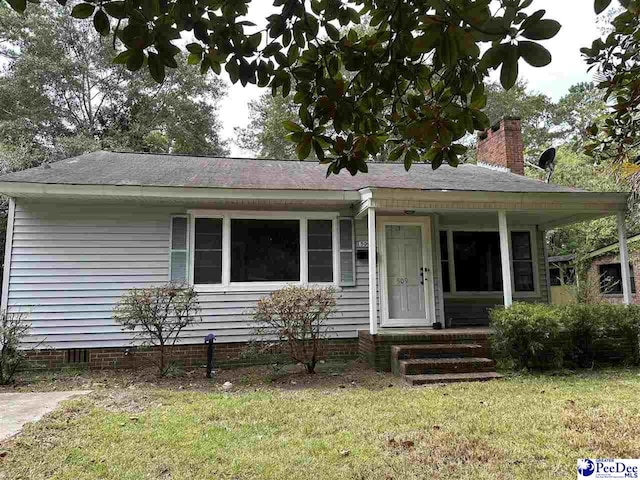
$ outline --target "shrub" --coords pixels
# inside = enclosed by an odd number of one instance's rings
[[[315,372],[315,367],[321,353],[322,340],[327,337],[328,331],[326,320],[335,310],[336,305],[335,292],[334,288],[320,288],[289,286],[259,300],[253,314],[253,320],[260,325],[255,329],[258,334],[272,339],[285,348],[291,359],[304,365],[306,372],[310,374]]]
[[[26,362],[26,351],[18,349],[22,339],[30,327],[25,321],[23,315],[19,314],[9,314],[5,311],[0,313],[0,385],[7,385],[14,381],[15,374]]]
[[[170,284],[164,286],[141,289],[133,289],[124,295],[119,304],[114,310],[114,319],[126,330],[134,332],[134,338],[141,340],[142,346],[155,347],[159,350],[159,358],[152,357],[158,368],[161,376],[165,376],[174,365],[171,359],[172,349],[165,348],[174,346],[184,328],[201,320],[199,316],[200,309],[197,299],[197,294],[193,288],[180,285]]]
[[[498,308],[491,311],[491,323],[495,330],[493,341],[494,355],[499,359],[505,360],[517,368],[527,368],[542,369],[564,367],[592,367],[598,362],[609,362],[638,363],[640,359],[640,306],[630,306],[606,304],[587,305],[583,304],[555,305],[516,303],[510,309]]]
[[[549,309],[546,305],[517,303],[508,308],[496,308],[491,311],[491,323],[495,331],[492,340],[492,346],[496,358],[509,361],[516,368],[536,368],[541,369],[557,367],[562,365],[563,350],[561,344],[561,332],[562,326],[557,314]]]

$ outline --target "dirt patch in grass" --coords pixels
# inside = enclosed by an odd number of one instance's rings
[[[621,406],[612,407],[608,405],[591,405],[572,400],[567,402],[563,415],[563,423],[566,429],[564,435],[568,442],[577,448],[590,450],[597,453],[596,457],[611,458],[636,458],[638,454],[638,438],[640,438],[640,412],[636,402]]]

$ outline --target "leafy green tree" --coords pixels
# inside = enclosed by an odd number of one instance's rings
[[[484,83],[492,69],[500,69],[501,84],[508,89],[516,83],[520,59],[538,68],[550,64],[551,54],[538,42],[554,37],[561,27],[558,22],[546,18],[544,9],[527,14],[535,0],[357,0],[355,4],[334,0],[275,0],[279,13],[268,16],[265,29],[244,20],[252,0],[139,0],[90,1],[74,5],[72,16],[89,20],[102,36],[111,35],[121,51],[114,60],[134,72],[145,66],[156,81],[163,82],[168,68],[176,68],[180,59],[179,41],[183,32],[193,32],[194,42],[188,45],[189,63],[199,64],[201,72],[226,70],[233,82],[271,87],[273,93],[293,94],[301,124],[287,124],[299,159],[308,158],[312,151],[329,164],[328,173],[367,171],[365,159],[378,153],[387,140],[397,145],[389,157],[403,160],[408,168],[414,161],[429,160],[434,168],[446,162],[454,166],[466,148],[457,142],[466,134],[488,126],[488,119],[482,111],[486,102]],[[363,32],[349,27],[359,24],[363,14],[370,15],[372,31]],[[18,13],[27,10],[27,0],[6,0]],[[341,73],[343,69],[354,74],[349,80]],[[338,27],[348,27],[345,34]]]
[[[604,94],[604,100],[611,103],[608,114],[600,121],[593,124],[589,129],[593,141],[586,145],[586,152],[600,160],[613,160],[621,163],[636,164],[640,140],[640,97],[638,93],[638,85],[640,81],[640,63],[638,59],[640,48],[640,28],[639,3],[635,0],[618,0],[620,11],[611,22],[611,28],[605,31],[606,37],[594,40],[591,46],[581,49],[587,63],[599,81],[598,86]],[[596,14],[606,14],[605,10],[612,4],[612,0],[594,0]]]
[[[505,117],[516,117],[521,118],[526,157],[533,162],[541,152],[550,147],[556,136],[551,129],[555,106],[550,98],[544,94],[530,91],[525,81],[521,80],[516,83],[512,89],[506,90],[498,83],[489,83],[487,87],[488,100],[485,111],[492,125]]]
[[[589,137],[588,131],[590,126],[604,117],[608,111],[603,92],[592,83],[583,82],[570,86],[569,91],[553,108],[553,121],[556,131],[556,135],[562,142],[570,144],[574,150],[582,149]]]
[[[609,164],[597,164],[589,157],[582,153],[572,150],[568,144],[558,150],[554,175],[552,179],[553,183],[561,185],[574,187],[593,192],[603,192],[628,191],[630,187],[619,169],[612,168]],[[592,221],[578,223],[549,231],[548,238],[550,255],[556,255],[572,253],[584,254],[617,241],[617,227],[615,218],[608,217]],[[630,233],[640,233],[640,217],[637,205],[631,209],[627,217],[627,228]]]
[[[284,137],[289,133],[283,125],[285,121],[290,121],[296,117],[297,111],[291,97],[273,96],[268,92],[249,103],[249,124],[245,127],[236,129],[237,139],[236,143],[242,148],[255,152],[261,158],[296,159],[295,145]]]
[[[0,53],[10,61],[0,79],[0,155],[11,158],[4,168],[18,169],[46,159],[60,158],[98,149],[108,149],[213,154],[225,154],[227,150],[219,135],[220,128],[216,105],[224,93],[224,83],[212,76],[202,76],[186,65],[172,71],[160,86],[140,72],[130,72],[112,63],[113,50],[110,43],[101,39],[92,26],[72,20],[69,15],[70,8],[51,6],[30,8],[23,18],[0,4],[0,20],[2,28],[0,35]],[[24,153],[31,153],[32,162],[20,163],[19,158],[30,157]]]

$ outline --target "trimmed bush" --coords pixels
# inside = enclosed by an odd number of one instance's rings
[[[159,358],[150,357],[150,361],[157,366],[160,376],[165,376],[175,366],[172,357],[173,349],[168,347],[174,347],[184,329],[201,320],[197,294],[193,288],[177,284],[169,284],[163,286],[130,290],[122,296],[120,302],[113,312],[113,318],[125,330],[133,332],[133,336],[143,347],[156,348],[159,352]]]
[[[555,305],[516,303],[510,309],[496,308],[491,311],[491,323],[495,330],[492,342],[494,357],[515,368],[546,369],[568,367],[590,368],[599,363],[615,363],[638,364],[640,360],[639,344],[640,324],[640,306],[630,306],[606,304],[587,305],[583,304],[563,305]]]
[[[307,373],[313,374],[321,353],[322,340],[328,337],[329,328],[326,323],[328,317],[336,311],[335,289],[331,288],[289,286],[268,295],[259,300],[253,313],[253,320],[257,325],[256,334],[264,339],[272,339],[271,345],[283,348],[292,360],[303,364]]]

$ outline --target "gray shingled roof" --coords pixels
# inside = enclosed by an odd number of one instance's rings
[[[38,183],[42,184],[197,187],[261,189],[355,191],[368,187],[428,190],[477,191],[496,192],[576,192],[580,190],[545,183],[515,174],[497,171],[473,165],[464,165],[454,168],[445,165],[434,171],[429,165],[415,164],[408,173],[401,164],[381,163],[369,164],[369,172],[352,177],[347,171],[326,178],[326,166],[313,162],[224,158],[153,154],[119,153],[100,151],[53,163],[48,167],[38,167],[1,176],[0,182]]]

